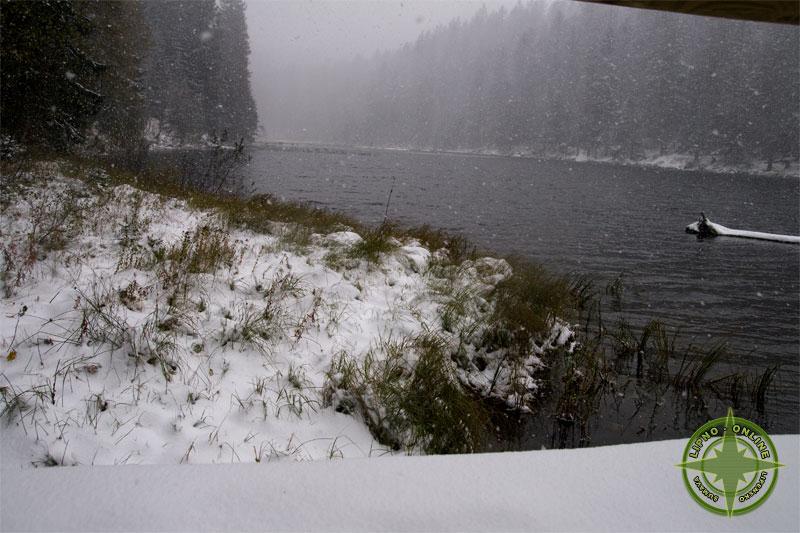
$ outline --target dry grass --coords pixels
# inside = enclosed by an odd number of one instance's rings
[[[570,320],[576,317],[579,311],[580,302],[576,294],[575,284],[566,277],[555,275],[537,265],[514,260],[513,265],[513,274],[496,286],[492,299],[494,306],[493,316],[490,320],[491,326],[485,332],[484,343],[490,351],[497,349],[509,349],[513,357],[526,357],[530,353],[533,343],[541,343],[549,334],[556,318]]]
[[[600,297],[586,280],[556,275],[526,260],[510,260],[514,272],[486,296],[486,309],[479,322],[472,305],[479,288],[448,283],[442,290],[441,334],[469,338],[479,329],[475,349],[502,353],[511,363],[524,360],[537,346],[547,350],[547,392],[554,400],[559,421],[587,423],[596,410],[598,402],[620,375],[618,361],[634,361],[636,379],[697,394],[710,387],[720,388],[723,378],[733,398],[746,386],[761,410],[776,371],[770,368],[751,382],[741,376],[711,377],[724,352],[720,345],[705,349],[682,345],[660,322],[654,321],[637,330],[623,321],[610,329],[602,322]],[[436,276],[458,276],[462,261],[476,257],[476,251],[465,239],[428,228],[403,229],[388,225],[372,230],[346,216],[262,195],[244,198],[232,194],[192,190],[170,169],[151,168],[137,176],[113,167],[91,172],[97,163],[71,159],[64,166],[66,173],[85,180],[97,190],[123,182],[164,197],[185,199],[191,207],[217,212],[221,226],[200,225],[172,246],[141,242],[148,223],[141,218],[141,195],[133,197],[118,236],[124,249],[119,268],[154,268],[164,292],[171,294],[162,314],[157,311],[136,331],[124,327],[124,307],[134,308],[143,288],[130,285],[122,290],[82,294],[83,323],[79,334],[118,349],[125,347],[134,358],[159,365],[167,381],[178,370],[171,355],[175,353],[174,333],[165,325],[185,304],[196,274],[212,274],[236,261],[237,251],[225,227],[241,227],[263,233],[275,233],[275,222],[281,223],[280,243],[301,253],[311,243],[311,232],[326,233],[348,229],[361,233],[363,240],[350,248],[332,249],[325,262],[339,267],[363,260],[373,264],[395,249],[394,239],[415,238],[432,250],[445,249],[431,268]],[[361,414],[378,441],[396,448],[418,448],[430,453],[479,452],[486,440],[488,416],[486,402],[475,397],[455,375],[450,346],[435,333],[412,338],[382,341],[360,363],[343,352],[334,357],[326,384],[324,402],[343,412]],[[80,230],[85,211],[77,195],[68,195],[61,204],[31,204],[35,225],[20,250],[5,249],[4,286],[17,286],[41,255],[64,247]],[[281,301],[304,292],[297,278],[283,277],[255,286],[264,296],[264,305],[234,308],[221,342],[242,344],[266,354],[289,327]],[[556,319],[585,322],[573,352],[543,345]],[[298,374],[291,369],[282,389],[282,409],[299,414],[312,403]],[[5,413],[21,412],[35,394],[47,395],[45,389],[24,394],[4,389]],[[622,310],[620,282],[605,289],[615,311]],[[294,334],[299,340],[308,321],[301,321]],[[94,403],[91,416],[100,416]]]
[[[382,254],[388,254],[397,247],[391,242],[392,232],[391,227],[384,225],[374,230],[368,230],[362,233],[362,240],[355,244],[348,250],[346,255],[353,259],[364,259],[369,263],[380,263]]]
[[[468,453],[483,450],[488,432],[488,413],[481,400],[472,395],[460,384],[443,340],[432,333],[411,338],[385,340],[367,354],[360,365],[345,353],[338,354],[333,361],[326,384],[324,397],[326,405],[332,405],[339,411],[352,414],[360,412],[375,438],[380,442],[395,449],[422,449],[429,454]]]

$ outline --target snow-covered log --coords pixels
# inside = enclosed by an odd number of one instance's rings
[[[752,231],[733,229],[712,222],[706,218],[706,219],[694,222],[688,225],[685,229],[686,233],[697,234],[703,237],[714,237],[719,236],[736,237],[799,244],[800,244],[800,236],[786,235]]]

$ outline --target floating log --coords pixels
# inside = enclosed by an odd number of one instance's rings
[[[686,233],[696,234],[701,238],[710,238],[720,236],[745,238],[788,243],[800,244],[800,236],[786,235],[752,231],[734,229],[728,228],[720,224],[711,222],[705,215],[701,214],[701,219],[690,224],[685,229]]]

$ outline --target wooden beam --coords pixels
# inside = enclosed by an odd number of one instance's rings
[[[800,25],[800,1],[796,0],[698,0],[694,1],[682,0],[640,1],[636,0],[577,0],[584,2],[672,12],[688,14],[742,20]]]

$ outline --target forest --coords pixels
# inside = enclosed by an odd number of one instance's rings
[[[250,139],[257,128],[257,116],[251,92],[248,65],[249,47],[243,0],[208,0],[157,2],[107,2],[72,0],[46,0],[35,2],[4,2],[0,11],[0,46],[2,50],[2,133],[5,145],[11,142],[53,150],[76,148],[96,154],[116,153],[141,154],[151,143],[194,143],[204,141]]]
[[[415,43],[368,58],[301,69],[289,64],[272,82],[266,111],[262,110],[266,132],[271,138],[430,149],[498,150],[504,153],[567,155],[581,149],[590,156],[637,160],[647,151],[709,155],[733,163],[756,160],[770,161],[798,157],[798,125],[800,117],[798,34],[792,26],[726,20],[567,2],[531,2],[510,9],[481,10],[469,21],[456,21],[421,35]]]
[[[0,531],[608,530],[715,530],[736,520],[740,530],[799,531],[798,478],[790,463],[799,456],[800,344],[800,182],[798,175],[800,104],[800,27],[704,18],[566,1],[453,1],[437,16],[433,0],[37,0],[0,1]]]
[[[562,2],[533,2],[493,11],[483,8],[469,21],[457,20],[428,32],[402,48],[335,64],[289,65],[270,81],[262,124],[266,138],[422,149],[493,150],[504,153],[559,156],[584,152],[590,157],[636,160],[648,153],[709,155],[729,163],[782,161],[787,165],[798,158],[798,124],[800,120],[800,67],[798,34],[791,26],[735,21]],[[147,2],[99,2],[79,0],[48,0],[39,2],[2,2],[2,133],[6,139],[61,148],[77,145],[89,150],[140,153],[151,144],[183,145],[216,139],[252,139],[259,125],[247,66],[250,53],[243,0]]]

